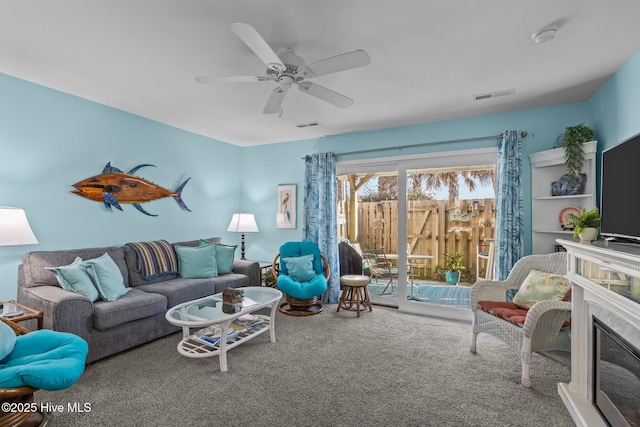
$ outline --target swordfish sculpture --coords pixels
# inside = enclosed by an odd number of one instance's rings
[[[181,208],[187,211],[191,211],[182,200],[181,193],[187,183],[191,178],[187,178],[175,191],[171,191],[133,174],[140,168],[148,166],[156,167],[150,164],[142,164],[135,167],[126,173],[112,166],[108,162],[101,174],[82,180],[72,185],[75,189],[72,193],[94,201],[103,202],[105,207],[110,211],[112,206],[122,211],[120,204],[131,204],[144,215],[157,216],[144,210],[139,204],[166,197],[174,197]]]

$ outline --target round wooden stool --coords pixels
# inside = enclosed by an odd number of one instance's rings
[[[338,312],[342,308],[349,311],[357,311],[357,317],[359,317],[361,309],[372,311],[372,305],[369,296],[367,285],[370,281],[370,277],[363,275],[344,275],[340,279],[343,288],[337,310]]]

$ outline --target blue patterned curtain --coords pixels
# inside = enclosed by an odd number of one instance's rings
[[[523,236],[524,232],[523,201],[521,175],[522,164],[520,131],[505,131],[502,139],[499,143],[499,149],[496,174],[496,223],[495,260],[494,279],[500,281],[506,279],[513,266],[524,254]]]
[[[327,258],[331,271],[327,290],[322,297],[322,301],[328,303],[338,303],[340,291],[337,219],[336,190],[336,161],[333,153],[320,153],[305,157],[305,171],[302,236],[303,240],[311,241],[317,243],[323,255]]]

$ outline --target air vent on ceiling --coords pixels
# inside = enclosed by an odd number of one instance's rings
[[[474,95],[473,96],[474,101],[478,101],[483,100],[497,98],[501,97],[514,95],[515,91],[515,89],[508,89],[510,90],[505,90],[497,91],[489,93]]]
[[[320,125],[319,122],[308,122],[310,123],[305,123],[296,125],[298,128],[302,128],[318,126]]]

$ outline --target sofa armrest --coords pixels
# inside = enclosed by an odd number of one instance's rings
[[[233,265],[233,272],[237,274],[243,274],[249,277],[249,286],[261,286],[261,275],[259,263],[257,261],[247,260],[239,260],[235,259]]]
[[[56,286],[44,285],[43,286],[23,287],[18,287],[18,301],[24,304],[43,313],[43,325],[45,329],[73,333],[88,341],[93,325],[93,304],[87,297],[68,291]]]

